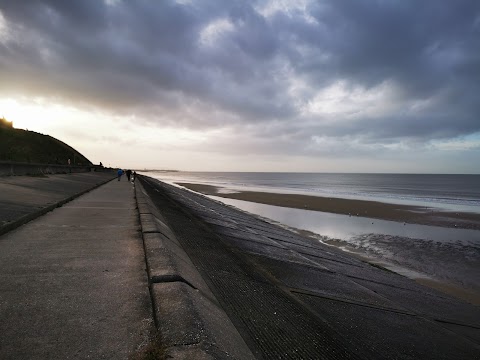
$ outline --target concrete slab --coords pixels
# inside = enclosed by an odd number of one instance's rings
[[[369,289],[386,298],[394,301],[398,304],[418,314],[431,318],[456,323],[469,325],[480,328],[480,307],[476,306],[461,306],[462,303],[452,298],[434,295],[427,289],[424,291],[415,291],[399,288],[364,280],[354,279],[355,282]]]
[[[357,284],[353,281],[341,275],[332,273],[323,269],[306,266],[296,263],[262,257],[255,257],[255,261],[263,268],[270,272],[276,278],[280,280],[283,284],[291,289],[309,291],[324,297],[362,303],[367,305],[391,308],[401,311],[405,309],[399,306],[385,298],[376,294],[376,293]]]
[[[201,359],[206,353],[214,359],[255,359],[240,335],[222,309],[217,305],[186,284],[177,282],[173,283],[152,284],[152,293],[155,305],[154,309],[159,320],[159,327],[164,345],[171,349],[171,353],[177,354],[181,353],[183,358],[187,358],[186,355],[192,355],[192,346],[196,346],[195,355],[202,354]],[[187,345],[189,347],[188,351],[184,349]]]
[[[145,251],[149,276],[152,283],[169,282],[184,282],[201,291],[207,298],[214,299],[214,297],[207,285],[185,252],[174,243],[170,243],[167,239],[163,238],[158,234],[144,234]]]
[[[145,193],[141,184],[137,183],[136,189],[137,201],[141,201],[145,213],[140,215],[146,260],[150,283],[150,291],[154,306],[154,316],[163,346],[167,349],[167,356],[177,359],[254,359],[253,355],[238,332],[220,306],[217,300],[196,268],[162,215]]]
[[[142,232],[145,233],[154,233],[158,232],[158,231],[156,223],[154,216],[150,213],[146,214],[140,214],[140,219],[142,226]]]
[[[198,360],[214,360],[215,358],[204,350],[202,348],[200,345],[191,345],[187,346],[180,346],[169,349],[168,355],[171,359],[182,360],[189,360],[193,359]]]
[[[355,347],[368,349],[371,353],[371,358],[394,359],[473,359],[478,358],[480,348],[465,338],[443,329],[436,324],[417,316],[412,316],[399,313],[331,300],[308,295],[301,295],[300,298],[309,305],[332,326],[342,333],[347,335],[348,339]]]

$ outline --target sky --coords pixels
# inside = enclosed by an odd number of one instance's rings
[[[164,0],[160,1],[82,0],[0,0],[0,116],[14,122],[14,127],[28,129],[53,136],[71,145],[92,161],[113,167],[170,169],[198,171],[378,172],[421,173],[480,173],[480,0],[242,0]]]

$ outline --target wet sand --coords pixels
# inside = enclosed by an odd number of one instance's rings
[[[194,191],[208,195],[283,207],[325,212],[401,222],[446,227],[454,227],[468,229],[480,230],[480,214],[476,213],[454,212],[445,212],[435,209],[415,206],[391,204],[373,201],[346,199],[293,194],[285,194],[250,191],[243,191],[231,193],[220,192],[221,188],[209,185],[186,183],[176,183]]]
[[[480,230],[480,214],[472,213],[459,213],[435,211],[420,207],[384,203],[371,201],[331,198],[291,194],[282,194],[262,192],[246,191],[231,193],[222,193],[221,188],[209,185],[186,183],[177,183],[177,184],[203,194],[226,198],[284,207],[318,211],[365,217],[402,222],[449,227],[454,227]],[[458,285],[434,279],[428,279],[421,277],[411,277],[416,281],[423,285],[437,290],[476,305],[480,305],[480,293],[472,289],[463,288]],[[375,266],[391,271],[376,259],[372,258],[352,247],[348,250],[351,255],[356,257]],[[309,231],[297,229],[298,233],[317,239],[317,235]],[[335,240],[328,240],[327,244],[338,247],[346,244],[337,244]]]
[[[422,285],[439,291],[470,303],[474,305],[480,306],[480,292],[478,289],[462,287],[461,285],[448,282],[444,280],[441,280],[419,276],[410,275],[408,277],[413,279],[418,283]],[[350,254],[355,257],[376,267],[382,268],[383,270],[401,273],[396,266],[392,267],[386,262],[370,257],[354,246],[349,246],[344,243],[334,239],[328,239],[321,242],[345,250]],[[315,233],[303,230],[299,230],[298,232],[303,235],[316,239],[318,239]]]

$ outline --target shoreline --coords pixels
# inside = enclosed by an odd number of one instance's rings
[[[422,285],[436,290],[454,297],[468,302],[474,305],[480,306],[480,292],[472,288],[462,287],[461,285],[431,277],[428,275],[417,273],[419,275],[411,275],[413,273],[407,268],[402,268],[398,266],[393,266],[387,262],[382,261],[369,256],[357,250],[353,247],[348,247],[348,249],[343,249],[351,255],[373,266],[382,268],[383,270],[393,272],[409,278]],[[340,246],[336,240],[321,241],[326,245],[338,248],[344,248],[344,245]],[[301,230],[297,230],[300,234],[317,240],[316,234],[309,231]],[[403,270],[407,270],[410,275],[407,275]]]
[[[435,211],[421,207],[376,202],[372,201],[329,198],[303,195],[246,191],[231,193],[218,192],[223,188],[210,185],[186,183],[179,182],[175,184],[206,195],[283,207],[348,215],[366,217],[385,220],[415,224],[474,230],[480,230],[480,214],[472,213],[458,213]],[[422,285],[428,287],[478,306],[480,305],[480,293],[472,289],[464,288],[458,285],[442,280],[420,276],[409,276],[402,274]],[[353,256],[374,266],[379,266],[388,271],[398,272],[387,267],[383,264],[378,263],[378,259],[369,257],[364,254],[353,251],[347,251]],[[315,234],[307,230],[294,229],[305,236],[316,239]],[[335,243],[329,245],[336,247]]]
[[[480,213],[452,212],[417,206],[386,203],[374,201],[323,197],[310,195],[275,193],[252,191],[243,191],[228,193],[219,192],[222,188],[210,185],[177,182],[178,185],[203,194],[226,198],[282,207],[356,216],[406,223],[473,230],[480,230]]]

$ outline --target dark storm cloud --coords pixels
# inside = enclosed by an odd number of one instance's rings
[[[7,95],[17,93],[52,97],[76,104],[95,106],[114,113],[137,113],[150,122],[175,123],[194,128],[267,124],[258,127],[257,137],[289,137],[288,143],[305,142],[315,136],[357,136],[367,142],[407,138],[428,140],[466,135],[480,131],[480,100],[480,3],[475,0],[377,1],[341,0],[311,1],[304,9],[294,8],[265,14],[266,1],[104,1],[12,1],[0,1],[0,9],[8,28],[0,38],[0,93]],[[304,106],[314,99],[316,93],[339,81],[367,91],[387,82],[395,85],[395,113],[363,116],[350,121],[326,119],[325,114],[305,113]],[[409,110],[417,101],[426,104],[420,111]],[[295,87],[299,81],[304,88]]]

